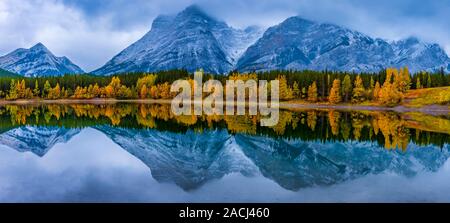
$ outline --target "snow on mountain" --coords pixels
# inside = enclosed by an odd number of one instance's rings
[[[175,69],[186,69],[191,72],[196,70],[202,68],[207,72],[218,73],[220,74],[228,72],[233,68],[241,54],[262,35],[262,30],[255,27],[251,27],[244,30],[236,29],[229,26],[225,23],[217,20],[208,15],[196,6],[194,5],[187,8],[175,16],[158,16],[153,22],[152,29],[139,40],[121,52],[102,67],[92,73],[100,75],[107,75],[120,72],[143,71],[153,71]]]
[[[307,69],[318,70],[361,71],[375,72],[387,67],[408,66],[412,72],[423,71],[434,71],[442,68],[450,70],[450,60],[444,50],[436,44],[430,44],[421,42],[415,38],[411,38],[391,43],[381,39],[374,39],[362,33],[331,24],[314,22],[298,17],[291,17],[280,24],[270,28],[263,35],[254,45],[250,46],[237,63],[237,69],[241,71],[261,71],[277,69],[289,69],[300,70]]]
[[[66,74],[70,74],[85,73],[81,68],[74,64],[66,57],[57,57],[50,52],[42,43],[39,43],[29,49],[18,49],[4,56],[0,57],[0,68],[29,77],[52,76],[56,76]]]
[[[57,127],[40,127],[27,126],[23,127],[16,128],[0,134],[0,143],[16,150],[20,152],[31,152],[41,157],[45,155],[55,144],[60,143],[64,143],[70,140],[73,136],[77,135],[81,131],[78,129],[69,129]]]
[[[263,33],[263,29],[254,26],[243,30],[232,28],[225,23],[217,20],[208,15],[196,6],[192,5],[175,16],[159,16],[154,20],[151,31],[139,40],[121,52],[101,68],[92,73],[100,75],[108,75],[121,72],[144,71],[153,71],[175,69],[186,69],[190,72],[202,68],[207,72],[222,74],[234,70],[245,72],[283,69],[304,70],[302,69],[376,72],[387,67],[395,67],[408,66],[412,72],[423,71],[434,71],[444,68],[446,72],[450,72],[450,59],[442,48],[436,44],[425,43],[413,38],[392,42],[370,37],[362,33],[338,26],[333,24],[313,22],[299,17],[290,17],[280,24],[270,28]]]
[[[440,70],[442,67],[447,73],[450,72],[450,60],[445,51],[437,44],[425,43],[414,37],[411,37],[406,39],[398,41],[392,42],[392,46],[395,53],[395,57],[391,61],[391,65],[396,67],[407,66],[414,71],[420,71],[424,70],[429,71],[433,71]]]

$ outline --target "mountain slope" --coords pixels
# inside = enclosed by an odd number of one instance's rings
[[[66,57],[57,57],[50,52],[42,43],[39,43],[29,49],[18,49],[4,56],[0,57],[0,68],[29,77],[50,76],[56,76],[65,74],[69,74],[84,73],[84,72],[81,68],[74,64]]]
[[[375,72],[387,67],[408,66],[412,72],[424,70],[433,72],[441,67],[450,71],[450,60],[444,51],[436,44],[423,43],[414,38],[391,43],[379,39],[375,39],[361,33],[331,24],[314,22],[298,17],[291,17],[276,26],[269,28],[259,40],[247,50],[237,63],[237,69],[241,71],[261,71],[279,69],[288,69],[301,70],[305,69],[322,70],[357,71],[355,72],[368,71]]]
[[[194,5],[187,8],[175,16],[158,16],[153,22],[152,29],[139,40],[121,52],[102,67],[92,73],[100,75],[107,75],[120,72],[143,71],[152,71],[176,69],[186,69],[192,72],[202,67],[206,72],[217,73],[225,73],[231,70],[237,62],[238,58],[262,33],[261,29],[251,27],[244,30],[240,30],[230,27],[225,23],[217,20],[209,16],[196,6]]]
[[[20,75],[14,73],[9,71],[4,70],[0,68],[0,77],[15,77],[13,78],[18,77],[20,77]]]

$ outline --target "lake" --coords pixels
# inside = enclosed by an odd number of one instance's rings
[[[85,104],[7,105],[0,107],[0,202],[413,202],[450,202],[450,115],[432,115],[413,112],[403,113],[372,111],[344,111],[321,109],[280,111],[280,121],[276,126],[264,127],[259,126],[260,116],[175,116],[170,111],[170,105],[120,103],[116,104]]]

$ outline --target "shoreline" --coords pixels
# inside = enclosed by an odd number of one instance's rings
[[[295,101],[283,101],[278,104],[281,109],[286,109],[290,110],[295,109],[304,110],[311,109],[324,109],[345,110],[347,111],[352,110],[375,111],[391,111],[400,113],[411,112],[419,112],[434,115],[450,115],[450,106],[438,105],[428,105],[420,107],[408,107],[404,105],[399,105],[394,107],[390,107],[373,105],[343,104],[338,104],[334,105],[330,104],[312,103],[307,103]],[[17,100],[12,101],[0,100],[0,106],[11,105],[28,105],[51,104],[93,104],[97,105],[106,104],[127,103],[150,104],[171,104],[172,99],[114,99],[96,98],[94,99],[63,99],[53,100],[39,99]]]

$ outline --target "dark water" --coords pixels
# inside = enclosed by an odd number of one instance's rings
[[[434,116],[417,113],[406,113],[400,114],[392,112],[317,110],[281,111],[279,124],[273,127],[262,127],[258,124],[261,116],[173,116],[168,105],[142,104],[126,104],[104,105],[77,104],[73,105],[46,105],[22,106],[12,105],[0,107],[0,202],[48,202],[61,201],[68,202],[91,201],[114,202],[332,202],[397,202],[420,201],[433,202],[450,201],[450,165],[449,161],[450,121],[449,116]]]

